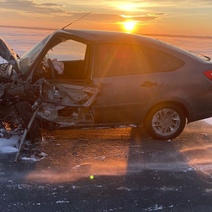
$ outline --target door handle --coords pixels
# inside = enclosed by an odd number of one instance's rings
[[[140,84],[141,87],[148,87],[157,86],[157,83],[156,82],[146,81]]]

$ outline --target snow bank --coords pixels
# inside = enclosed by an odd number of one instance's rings
[[[17,137],[19,136],[14,136],[9,139],[0,138],[0,153],[10,153],[17,152],[17,149],[16,145],[19,138]]]

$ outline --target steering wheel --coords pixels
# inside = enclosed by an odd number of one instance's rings
[[[57,78],[55,76],[55,71],[54,66],[51,59],[47,58],[49,59],[47,60],[50,70],[52,79],[53,79]]]

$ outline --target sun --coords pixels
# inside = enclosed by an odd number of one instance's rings
[[[136,27],[137,23],[138,22],[131,20],[127,20],[129,21],[123,22],[123,24],[125,31],[130,32],[134,31]]]

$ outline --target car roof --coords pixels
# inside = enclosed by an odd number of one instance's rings
[[[139,44],[145,45],[149,47],[157,48],[157,49],[170,52],[171,51],[179,54],[180,55],[186,55],[190,57],[194,57],[194,55],[193,55],[187,51],[178,47],[167,43],[157,39],[138,34],[127,33],[121,32],[111,31],[85,30],[62,29],[54,32],[53,34],[62,33],[62,34],[66,34],[77,40],[80,40],[86,43],[91,43],[89,42],[98,43],[109,43],[124,44],[122,43],[129,44]],[[194,58],[197,59],[197,57]]]
[[[158,40],[144,36],[138,34],[134,34],[121,32],[112,31],[108,31],[86,30],[70,30],[64,29],[66,30],[59,30],[55,32],[64,32],[73,36],[77,38],[82,39],[86,41],[95,42],[118,42],[123,43],[123,41],[127,41],[129,43],[141,42],[156,43],[158,44],[159,42]]]

